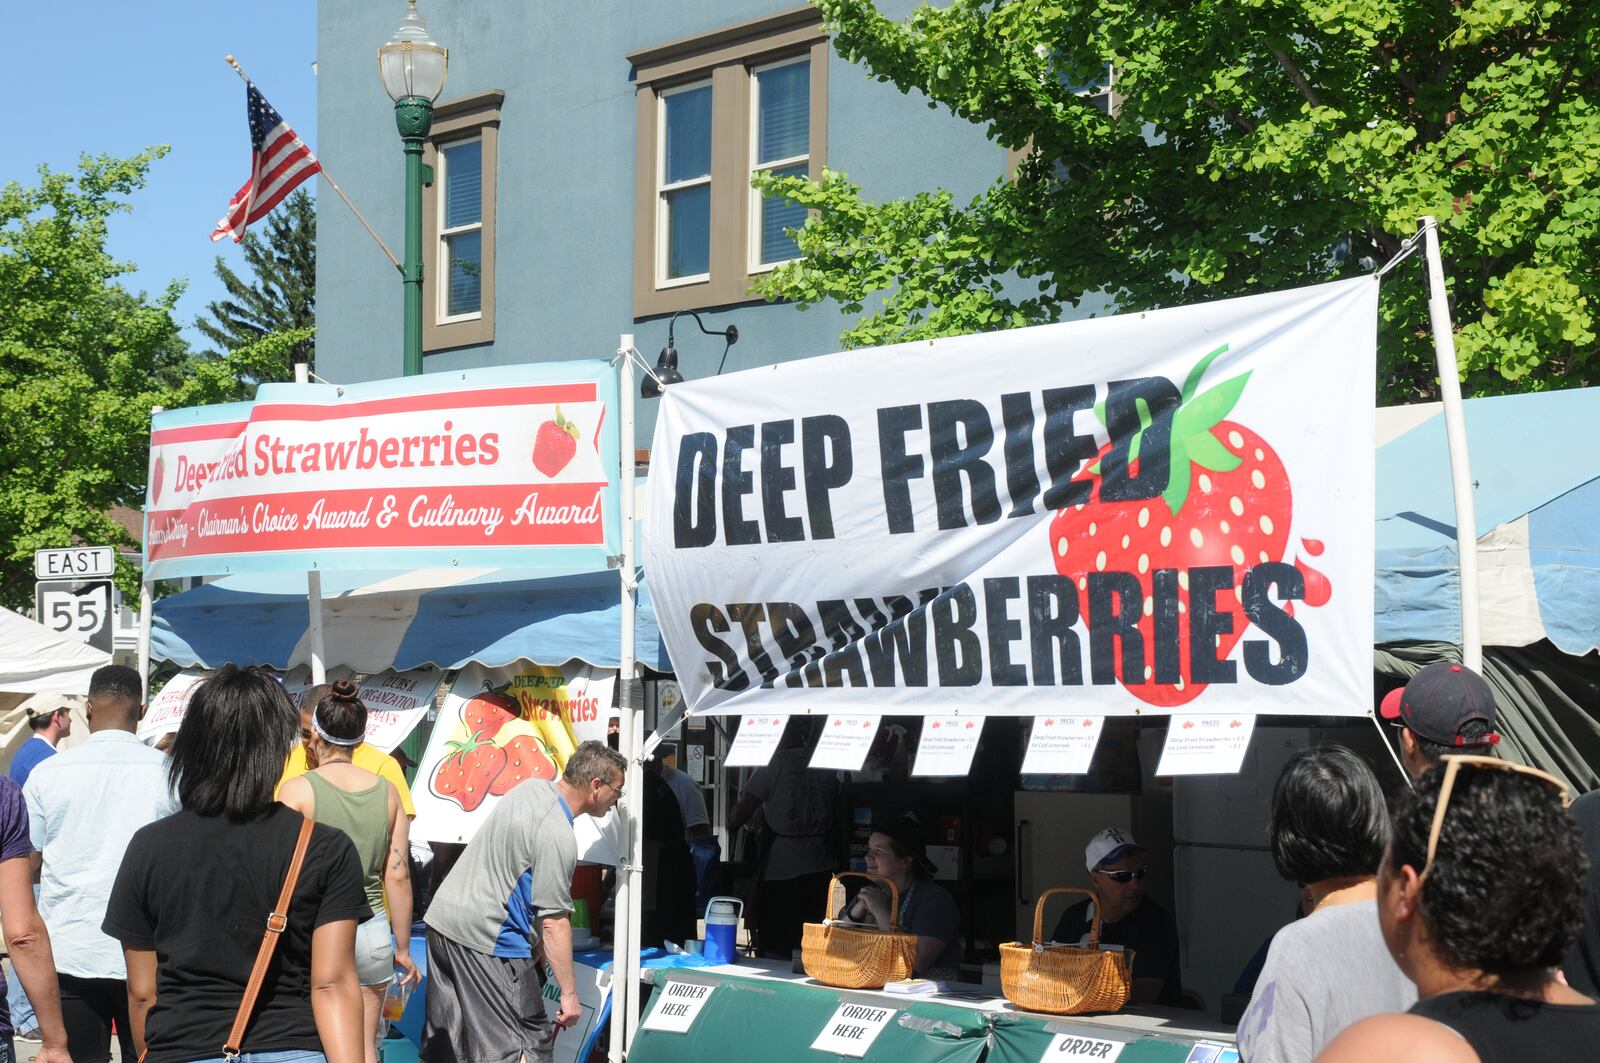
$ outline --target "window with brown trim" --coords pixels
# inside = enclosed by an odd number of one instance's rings
[[[818,10],[808,6],[630,54],[637,88],[634,314],[638,317],[751,301],[750,278],[798,255],[795,240],[786,232],[804,225],[805,211],[786,199],[764,196],[749,186],[757,171],[820,177],[826,148],[827,44]]]
[[[495,229],[498,139],[503,91],[495,90],[437,104],[424,162],[433,169],[433,183],[423,194],[423,348],[425,352],[493,342],[494,334],[495,282]]]

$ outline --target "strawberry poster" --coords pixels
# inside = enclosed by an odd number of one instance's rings
[[[460,670],[437,720],[412,789],[417,811],[414,832],[428,841],[468,842],[499,797],[527,779],[555,780],[578,743],[593,738],[603,739],[611,716],[616,673],[575,662],[566,667],[520,664],[496,668],[474,664]]]
[[[499,367],[338,387],[322,384],[267,384],[252,402],[167,411],[153,416],[146,514],[147,579],[246,571],[407,569],[469,565],[541,568],[566,572],[602,569],[616,549],[618,446],[615,372],[606,362],[586,361]]]
[[[661,631],[691,713],[907,713],[930,716],[1176,713],[1366,714],[1370,709],[1373,614],[1374,418],[1377,284],[1366,278],[1181,308],[835,354],[675,385],[664,395],[655,433],[643,552]]]

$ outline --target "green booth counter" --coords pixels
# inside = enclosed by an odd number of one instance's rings
[[[643,971],[644,978],[656,987],[629,1055],[630,1063],[703,1063],[708,1060],[757,1060],[769,1063],[863,1060],[902,1063],[1038,1063],[1045,1060],[1115,1060],[1119,1063],[1236,1063],[1233,1029],[1194,1012],[1160,1008],[1130,1008],[1114,1015],[1054,1016],[1025,1012],[978,985],[940,994],[909,996],[878,991],[837,989],[793,973],[788,964],[753,959],[734,965],[700,968],[671,968]]]

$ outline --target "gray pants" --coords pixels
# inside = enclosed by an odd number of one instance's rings
[[[420,1053],[421,1063],[518,1063],[519,1056],[529,1063],[552,1063],[556,1028],[546,1015],[536,960],[529,958],[501,958],[482,954],[447,939],[430,927],[427,931],[428,959],[424,1032]]]

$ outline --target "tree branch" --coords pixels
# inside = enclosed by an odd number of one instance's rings
[[[1272,45],[1269,49],[1305,99],[1314,107],[1321,107],[1323,104],[1318,94],[1288,54],[1278,46]]]

